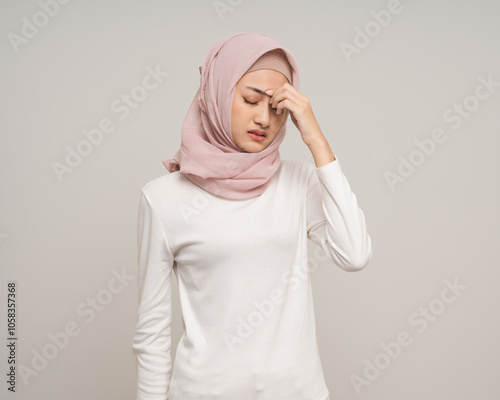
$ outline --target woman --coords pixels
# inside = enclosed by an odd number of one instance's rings
[[[181,147],[172,159],[163,162],[170,172],[146,184],[141,191],[138,225],[139,310],[133,346],[137,357],[138,399],[192,400],[197,399],[241,400],[327,400],[329,395],[325,382],[317,346],[314,313],[307,259],[307,238],[317,243],[336,265],[347,271],[363,269],[372,257],[371,240],[366,231],[364,216],[334,155],[315,118],[307,97],[298,91],[299,79],[298,65],[293,55],[275,40],[263,34],[241,33],[220,39],[213,45],[200,68],[201,83],[182,126]],[[278,147],[285,137],[286,121],[289,114],[314,158],[315,165],[301,161],[281,160]],[[184,331],[177,348],[174,365],[171,359],[171,289],[172,271],[178,280]]]

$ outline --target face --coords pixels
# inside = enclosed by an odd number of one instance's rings
[[[275,90],[288,81],[284,75],[277,71],[266,69],[253,71],[244,75],[236,84],[231,113],[231,129],[233,141],[242,150],[246,152],[259,152],[265,149],[272,142],[288,115],[288,111],[276,115],[276,109],[272,109],[269,103],[271,96],[267,95],[265,91],[271,89]],[[251,134],[250,131],[257,131]],[[257,136],[260,134],[264,136]]]

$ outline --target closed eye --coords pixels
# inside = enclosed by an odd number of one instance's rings
[[[251,102],[244,98],[243,98],[245,102],[245,103],[253,105],[255,105],[258,103],[256,102]],[[272,108],[271,105],[269,105],[271,108],[273,112],[277,112],[277,109],[276,108]]]

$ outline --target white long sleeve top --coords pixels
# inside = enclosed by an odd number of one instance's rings
[[[308,162],[283,160],[264,193],[252,199],[231,200],[216,196],[195,185],[182,173],[174,172],[150,181],[141,190],[138,218],[138,280],[139,298],[138,317],[132,345],[137,361],[137,400],[326,400],[330,394],[325,382],[317,344],[315,318],[308,265],[307,238],[318,244],[334,264],[347,271],[355,271],[364,268],[372,257],[371,241],[365,226],[365,218],[337,159],[318,168]],[[176,350],[174,364],[171,357],[171,293],[172,271],[178,281],[184,331]]]

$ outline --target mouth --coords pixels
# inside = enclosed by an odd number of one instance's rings
[[[264,131],[258,130],[250,130],[252,131],[248,131],[250,137],[255,140],[258,141],[263,141],[267,136],[267,135]]]

